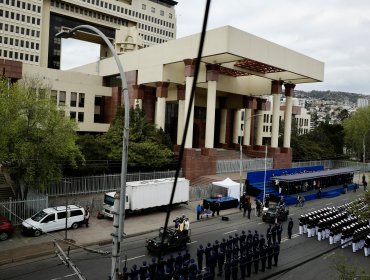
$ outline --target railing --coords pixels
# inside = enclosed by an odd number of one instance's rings
[[[201,185],[190,186],[189,199],[190,201],[194,201],[201,200],[218,195],[221,195],[226,196],[227,194],[227,189],[219,186],[211,185],[213,184],[207,184],[209,185],[199,186]]]
[[[365,163],[353,161],[345,160],[319,160],[317,161],[310,161],[294,162],[292,163],[292,167],[317,166],[322,165],[326,169],[332,169],[346,167],[352,167],[357,168],[362,172],[369,172],[370,170],[370,163]]]
[[[4,216],[11,220],[14,226],[21,225],[22,221],[30,217],[39,211],[48,207],[48,197],[44,195],[38,194],[31,190],[28,194],[28,198],[25,200],[15,200],[11,199],[3,201],[0,201],[0,215]]]
[[[216,163],[216,172],[217,174],[226,173],[233,173],[240,172],[240,162],[239,158],[234,160],[218,160]],[[249,171],[264,170],[265,168],[265,158],[257,158],[253,159],[243,159],[242,162],[242,172]],[[273,167],[273,159],[271,158],[267,158],[266,161],[266,168],[268,169],[272,169]]]
[[[42,194],[47,194],[48,196],[53,197],[68,195],[84,194],[99,193],[113,191],[120,189],[121,181],[121,174],[112,174],[110,175],[106,175],[83,177],[76,177],[64,178],[60,181],[56,182],[51,182],[47,184]],[[127,182],[159,179],[166,178],[172,178],[176,175],[174,170],[169,170],[167,171],[159,171],[142,173],[142,172],[127,174]],[[180,171],[180,178],[182,175]]]

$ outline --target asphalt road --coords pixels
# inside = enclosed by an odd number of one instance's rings
[[[313,258],[327,250],[333,249],[335,245],[329,245],[327,240],[319,242],[316,238],[310,238],[298,235],[298,223],[297,218],[302,214],[325,207],[340,205],[360,196],[360,192],[352,193],[329,199],[323,199],[309,202],[302,208],[290,207],[290,214],[294,221],[293,239],[287,241],[287,223],[282,224],[284,228],[278,267],[272,269],[256,275],[254,273],[252,279],[336,279],[337,271],[334,263],[343,262],[355,265],[358,270],[358,275],[362,275],[364,271],[370,274],[370,258],[365,258],[362,251],[353,254],[350,247],[334,250],[311,261],[307,262],[308,259]],[[220,240],[243,230],[257,230],[261,234],[265,235],[267,226],[260,218],[253,216],[251,220],[244,218],[239,214],[229,215],[230,221],[221,221],[221,218],[207,220],[192,224],[191,233],[191,243],[188,247],[190,253],[195,259],[197,247],[201,244],[213,243],[216,239]],[[68,280],[78,279],[73,270],[63,265],[58,257],[52,256],[46,258],[34,259],[0,267],[0,279],[6,280],[11,279],[34,279],[47,280],[64,279]],[[69,257],[87,279],[107,279],[110,274],[111,262],[110,256],[99,255],[81,250],[72,250]],[[146,239],[154,235],[153,233],[129,238],[124,241],[123,252],[127,257],[127,266],[131,267],[134,263],[140,266],[145,259],[148,263],[153,256],[148,253],[145,247]],[[111,246],[97,247],[96,249],[111,251]],[[274,275],[284,270],[282,274]],[[177,252],[173,252],[175,257]]]

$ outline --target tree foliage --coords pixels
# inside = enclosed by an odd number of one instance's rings
[[[308,134],[298,135],[296,133],[292,133],[291,142],[291,146],[293,150],[293,160],[309,160],[322,159],[337,158],[343,155],[344,137],[343,131],[343,127],[339,124],[332,125],[328,123],[321,123],[318,127],[310,131]]]
[[[148,122],[144,111],[137,107],[130,109],[129,143],[128,146],[128,167],[156,168],[160,168],[173,162],[174,156],[171,149],[172,145],[169,136],[160,129],[157,129],[153,124]],[[102,136],[104,142],[107,148],[107,155],[110,160],[121,160],[122,156],[122,143],[124,119],[124,111],[121,107],[117,112],[117,113],[112,125],[108,132]]]
[[[48,87],[38,78],[24,78],[22,81],[15,84],[9,85],[5,79],[0,80],[0,122],[2,125],[0,136],[0,162],[10,174],[13,180],[20,188],[22,197],[27,196],[27,189],[31,184],[35,187],[42,188],[42,182],[54,179],[59,179],[62,175],[63,165],[76,166],[78,161],[84,161],[76,142],[76,132],[75,134],[76,123],[69,120],[62,115],[55,104],[51,101]]]
[[[363,142],[365,139],[365,145],[370,143],[370,106],[366,107],[360,108],[349,118],[345,119],[343,123],[345,138],[345,143],[348,148],[355,154],[359,156],[363,154]]]

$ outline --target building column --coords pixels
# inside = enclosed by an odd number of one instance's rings
[[[265,100],[263,99],[257,99],[257,112],[256,116],[257,122],[256,141],[256,145],[262,146],[263,144],[263,122],[264,118],[263,113],[263,107]]]
[[[167,82],[157,82],[156,85],[156,96],[157,98],[155,116],[155,123],[157,127],[157,128],[161,128],[165,131],[165,121],[166,103],[166,99],[168,95],[168,89],[169,83]]]
[[[280,109],[280,98],[282,90],[282,87],[283,81],[272,81],[271,89],[271,93],[273,96],[272,121],[271,142],[271,147],[273,148],[277,148],[278,146],[279,123]]]
[[[183,85],[177,85],[177,89],[178,109],[178,115],[177,134],[177,145],[181,145],[182,140],[183,136],[185,120],[184,121],[185,109],[185,86]]]
[[[243,139],[243,144],[244,146],[248,146],[251,145],[251,125],[252,121],[251,119],[252,115],[252,111],[253,101],[250,97],[245,97],[243,101],[245,110],[244,108],[244,120]]]
[[[286,102],[284,118],[284,136],[283,147],[286,148],[290,148],[291,134],[292,111],[293,104],[292,100],[295,86],[295,84],[285,84],[285,92]]]
[[[134,106],[139,108],[142,109],[142,104],[144,97],[144,90],[142,85],[133,85],[133,90],[134,88],[133,94],[134,102]]]
[[[184,60],[185,68],[186,85],[185,92],[185,108],[184,121],[186,121],[186,117],[189,111],[190,111],[190,113],[189,124],[186,136],[185,144],[185,148],[192,148],[193,137],[193,133],[194,111],[194,107],[195,97],[192,103],[191,105],[190,103],[190,99],[193,81],[194,81],[195,59],[186,59]]]
[[[221,109],[220,124],[220,131],[219,140],[220,144],[226,145],[226,137],[227,119],[227,109]]]
[[[207,70],[206,75],[206,79],[208,84],[207,91],[207,98],[206,121],[206,125],[205,144],[205,148],[214,148],[214,134],[215,122],[216,100],[217,84],[219,73],[219,65],[207,64],[206,66]]]
[[[241,126],[240,128],[241,122],[241,110],[235,110],[237,109],[233,110],[233,127],[232,142],[237,145],[239,142],[239,138],[241,130]]]

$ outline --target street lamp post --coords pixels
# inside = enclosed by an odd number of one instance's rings
[[[243,163],[242,165],[243,157],[243,150],[242,145],[243,147],[242,139],[243,139],[241,135],[240,138],[240,150],[239,148],[240,154],[240,162],[239,166],[240,184],[240,196],[244,195],[243,194],[242,177],[242,169]],[[264,115],[262,114],[254,114],[256,115],[252,115],[247,118],[244,115],[244,129],[245,131],[246,127],[245,125],[248,120],[254,118],[254,117]],[[243,134],[242,130],[241,133],[242,134]]]
[[[117,214],[117,206],[114,210],[113,232],[112,234],[113,238],[112,251],[112,263],[110,279],[112,280],[117,279],[121,269],[121,260],[120,262],[121,251],[120,253],[122,237],[124,232],[124,220],[126,188],[127,161],[128,153],[129,125],[129,102],[127,84],[122,64],[113,46],[107,37],[98,29],[89,25],[81,25],[75,27],[68,31],[62,31],[56,34],[56,37],[63,38],[71,38],[77,30],[86,29],[95,33],[102,38],[109,48],[114,58],[118,68],[122,84],[122,95],[124,102],[125,110],[123,134],[122,158],[121,177],[121,185],[119,197],[119,211]],[[115,203],[116,207],[117,203]]]

